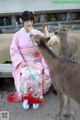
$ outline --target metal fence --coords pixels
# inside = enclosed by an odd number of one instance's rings
[[[71,30],[80,30],[80,20],[75,20],[77,21],[65,21],[51,22],[47,22],[47,23],[51,28],[54,32],[58,27],[59,25],[59,23],[63,25],[63,24],[68,25],[74,26],[72,27],[73,29]],[[7,26],[0,26],[0,33],[13,33],[19,30],[22,26],[22,25],[15,26],[9,25]],[[43,23],[35,23],[34,26],[35,28],[41,31],[43,31],[42,24]]]

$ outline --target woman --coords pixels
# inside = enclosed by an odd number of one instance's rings
[[[33,104],[33,108],[36,109],[40,106],[38,105],[44,102],[43,94],[45,94],[49,90],[51,83],[50,79],[49,74],[48,68],[41,56],[36,49],[33,44],[33,43],[30,38],[30,34],[41,34],[43,37],[43,34],[39,31],[33,28],[34,20],[34,16],[32,12],[28,11],[25,11],[22,13],[21,20],[23,24],[23,27],[16,33],[15,34],[12,41],[10,48],[10,53],[12,61],[13,67],[13,74],[15,85],[16,90],[19,96],[20,99],[20,96],[23,100],[23,108],[25,109],[29,109],[30,104]],[[15,100],[16,102],[16,97]],[[9,102],[9,99],[8,100]]]

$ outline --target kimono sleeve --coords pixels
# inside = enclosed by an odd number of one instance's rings
[[[18,45],[18,39],[19,39],[16,34],[15,34],[12,41],[10,48],[10,54],[12,62],[14,67],[17,67],[23,60],[23,58],[20,52]]]

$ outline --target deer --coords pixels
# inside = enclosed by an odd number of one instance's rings
[[[71,35],[69,35],[69,30],[70,30],[69,26],[64,25],[60,25],[59,23],[59,29],[63,28],[63,26],[65,30],[66,28],[67,34],[66,38],[67,36],[66,40],[67,38],[68,50],[69,52],[68,57],[73,59],[74,61],[74,54],[76,53],[77,49],[77,38],[75,36]],[[48,44],[48,47],[52,48],[53,46],[58,44],[59,46],[59,55],[61,55],[61,51],[63,50],[61,50],[60,41],[60,37],[54,33],[54,35],[52,31],[52,36],[49,36],[48,34],[48,30],[46,25],[46,36],[49,37],[50,37],[50,39],[47,44]]]
[[[77,40],[75,36],[68,35],[68,27],[65,25],[64,25],[60,27],[59,28],[57,32],[55,32],[55,34],[58,38],[59,36],[59,55],[62,55],[64,51],[65,56],[66,54],[67,56],[67,57],[71,58],[72,56],[74,61],[74,53],[76,52],[77,48]],[[63,44],[63,40],[64,41],[64,45],[60,45]],[[64,40],[64,39],[65,39],[66,40]],[[65,54],[65,52],[66,52],[66,53]]]
[[[62,120],[64,104],[65,104],[65,98],[64,100],[65,96],[66,96],[68,104],[67,103],[66,117],[70,118],[71,114],[70,113],[70,99],[72,99],[78,103],[80,104],[80,91],[79,93],[80,89],[80,64],[72,60],[71,60],[63,54],[64,55],[59,56],[54,53],[54,51],[53,51],[47,46],[46,42],[48,42],[50,38],[49,37],[47,38],[43,37],[40,35],[31,35],[31,38],[34,43],[34,44],[39,52],[41,54],[45,61],[48,66],[50,75],[52,82],[53,85],[57,91],[59,99],[59,111],[56,117],[60,118],[58,119],[61,120]],[[62,46],[65,42],[62,39],[61,43],[63,41],[63,44],[61,44]],[[60,33],[58,30],[57,33],[58,31],[60,35]],[[64,33],[66,34],[65,30]],[[66,54],[66,51],[65,52]]]

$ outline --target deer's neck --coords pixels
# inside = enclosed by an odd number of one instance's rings
[[[60,53],[61,51],[60,55],[67,56],[68,56],[68,46],[67,35],[65,36],[60,37]]]
[[[57,58],[59,58],[45,45],[40,47],[39,48],[40,52],[44,59],[49,68],[52,68],[52,66],[55,67],[55,63]]]

